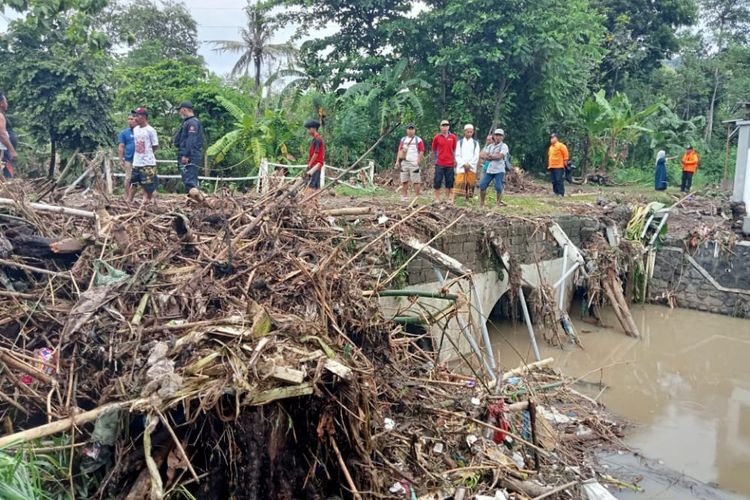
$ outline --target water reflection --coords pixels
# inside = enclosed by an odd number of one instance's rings
[[[750,321],[686,310],[672,310],[658,306],[636,306],[632,312],[643,336],[641,340],[628,339],[621,331],[613,314],[605,315],[605,322],[614,328],[599,328],[580,321],[575,322],[585,350],[569,347],[563,350],[541,345],[542,357],[553,356],[556,360],[555,365],[569,375],[609,386],[600,398],[613,411],[637,424],[627,442],[647,456],[663,460],[669,467],[705,482],[714,482],[724,489],[750,496],[750,354]],[[519,356],[532,362],[526,330],[521,324],[500,323],[492,332],[496,349],[501,351],[502,365],[512,367],[520,363]],[[599,391],[594,387],[586,392],[595,396]]]

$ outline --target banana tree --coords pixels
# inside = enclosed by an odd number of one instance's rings
[[[221,162],[232,152],[237,152],[253,162],[254,171],[264,158],[276,161],[285,159],[286,144],[293,137],[293,133],[288,123],[281,112],[267,109],[258,115],[257,110],[257,100],[251,99],[244,107],[221,96],[217,96],[217,100],[231,115],[235,119],[234,129],[219,139],[207,149],[207,155],[213,158],[216,163]]]
[[[640,111],[635,111],[626,94],[616,93],[610,100],[606,99],[604,90],[600,90],[591,98],[587,99],[582,107],[581,118],[581,124],[586,134],[587,148],[587,161],[593,157],[601,155],[598,168],[606,171],[608,167],[622,164],[624,154],[629,146],[635,143],[642,134],[652,135],[655,131],[646,126],[647,120],[662,108],[662,103],[656,103]]]

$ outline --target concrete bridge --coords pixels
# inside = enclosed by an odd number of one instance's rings
[[[431,331],[434,345],[440,345],[441,359],[453,359],[472,350],[469,339],[461,332],[462,328],[471,331],[476,343],[482,347],[481,326],[511,288],[509,274],[491,241],[499,242],[514,265],[519,265],[524,296],[531,297],[533,290],[543,284],[551,286],[560,280],[565,270],[576,263],[575,247],[580,248],[594,233],[604,232],[605,228],[596,218],[572,215],[566,215],[551,219],[537,220],[519,218],[489,217],[452,231],[433,242],[430,246],[457,261],[471,271],[473,291],[467,279],[461,279],[430,259],[420,256],[409,263],[399,283],[393,287],[435,293],[448,286],[447,291],[466,298],[470,303],[460,304],[458,316],[447,322],[447,328],[433,326]],[[681,242],[673,241],[657,251],[656,262],[649,290],[650,299],[663,302],[668,296],[674,305],[721,314],[750,318],[750,244],[740,243],[730,250],[715,242],[707,242],[691,252],[678,246]],[[446,307],[442,299],[420,298],[417,306],[407,297],[381,297],[381,305],[385,313],[395,316],[407,314],[424,315],[426,311],[438,311]],[[573,295],[573,289],[580,270],[576,270],[565,279],[560,287],[552,288],[550,298],[557,305],[560,292],[564,297],[562,310],[568,311]],[[571,244],[567,251],[565,241]],[[558,237],[561,231],[566,238]]]

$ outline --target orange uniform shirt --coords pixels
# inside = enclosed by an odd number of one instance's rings
[[[700,163],[700,158],[698,154],[694,149],[690,151],[686,151],[682,158],[682,168],[683,172],[695,173],[698,167],[699,161]]]
[[[548,169],[557,169],[565,167],[565,162],[569,160],[569,154],[568,150],[566,146],[560,142],[550,145],[548,152]]]

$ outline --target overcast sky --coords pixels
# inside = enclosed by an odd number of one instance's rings
[[[246,0],[183,0],[188,9],[198,24],[198,37],[200,42],[199,53],[204,57],[209,69],[220,75],[224,75],[230,71],[238,56],[234,54],[217,54],[212,49],[213,45],[206,43],[211,40],[239,40],[239,31],[246,19],[243,8],[247,4]],[[0,32],[6,31],[8,20],[18,16],[13,11],[7,10],[4,14],[0,14]],[[293,26],[278,32],[274,40],[275,44],[286,41],[293,35]]]

